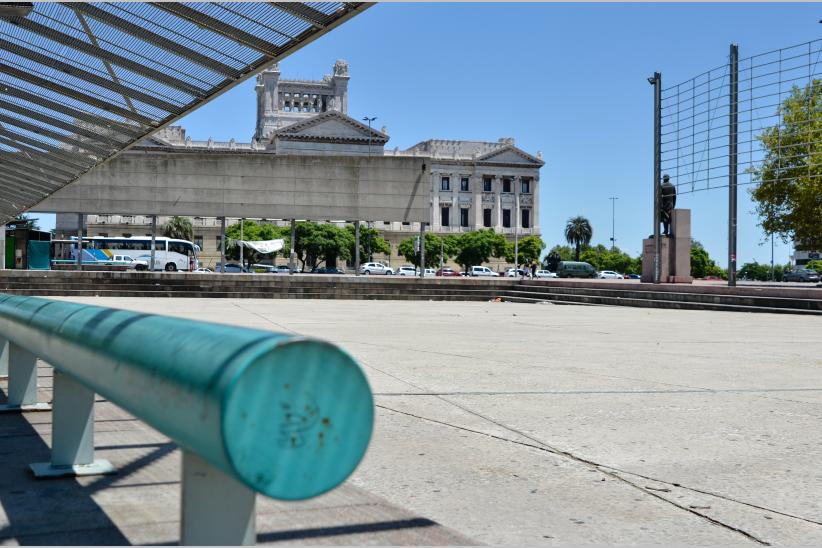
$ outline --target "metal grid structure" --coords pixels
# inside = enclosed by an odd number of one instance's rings
[[[67,2],[62,3],[40,2],[32,3],[0,3],[0,221],[8,220],[127,148],[373,5],[368,3],[323,2],[301,3],[277,2],[198,3],[146,2],[94,3]]]
[[[679,195],[725,188],[729,194],[728,285],[735,285],[736,257],[737,187],[806,180],[822,176],[822,159],[818,145],[822,140],[819,123],[822,118],[822,106],[813,101],[821,84],[819,77],[822,54],[822,40],[816,40],[739,59],[738,46],[732,45],[726,63],[673,86],[662,88],[660,80],[648,79],[657,86],[658,103],[655,108],[655,196],[663,174],[668,174]],[[786,101],[795,102],[791,112],[784,108]]]

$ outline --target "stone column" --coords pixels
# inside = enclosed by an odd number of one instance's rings
[[[431,189],[432,187],[432,208],[431,223],[432,229],[435,233],[441,229],[440,222],[440,203],[439,192],[440,194],[439,185],[439,175],[432,174]]]
[[[494,226],[496,232],[501,232],[502,226],[502,213],[501,202],[502,184],[499,176],[494,176],[492,186],[492,190],[494,194],[495,201],[494,210],[492,214],[492,223]]]
[[[539,202],[538,185],[537,177],[533,177],[531,180],[531,192],[532,198],[531,215],[531,219],[532,233],[539,233],[538,226],[539,226],[538,221],[538,206]]]
[[[484,208],[482,200],[482,188],[481,184],[477,185],[475,181],[471,180],[470,187],[472,190],[474,213],[474,230],[483,228],[483,210]]]

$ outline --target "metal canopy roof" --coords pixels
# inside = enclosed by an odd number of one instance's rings
[[[132,2],[108,3],[0,3],[0,222],[11,218],[158,129],[170,123],[371,6],[366,3],[317,2],[313,3],[261,2],[211,3]]]

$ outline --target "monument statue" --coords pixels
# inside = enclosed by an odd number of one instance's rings
[[[670,178],[667,174],[663,176],[663,180],[660,186],[660,201],[659,208],[660,220],[663,225],[662,235],[672,237],[671,228],[673,211],[676,204],[676,187],[670,182]]]

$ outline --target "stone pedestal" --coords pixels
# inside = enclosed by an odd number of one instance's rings
[[[674,209],[672,219],[672,230],[673,236],[662,236],[660,255],[661,267],[660,282],[665,283],[691,283],[693,279],[690,274],[691,225],[689,209]],[[642,271],[641,282],[654,283],[654,265],[655,243],[653,238],[643,239]]]

